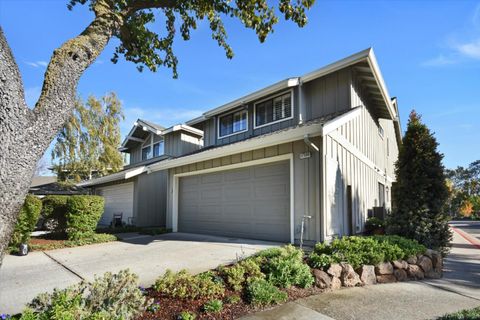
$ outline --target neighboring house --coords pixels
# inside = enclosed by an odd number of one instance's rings
[[[152,185],[134,191],[146,194],[144,198],[164,199],[165,207],[151,206],[145,210],[158,217],[158,222],[175,231],[290,242],[298,242],[301,236],[302,219],[305,225],[303,238],[307,241],[329,240],[334,237],[362,232],[366,218],[379,208],[391,209],[391,186],[394,179],[394,164],[398,155],[398,145],[402,142],[396,98],[390,98],[372,49],[368,49],[300,77],[289,78],[204,113],[201,117],[189,121],[183,126],[203,132],[203,141],[198,143],[197,150],[182,151],[141,167],[142,175],[152,178]],[[164,149],[171,144],[165,135]]]
[[[37,196],[41,198],[47,195],[73,195],[88,194],[88,190],[87,190],[75,185],[66,184],[57,182],[57,176],[34,176],[29,190],[29,193]]]
[[[168,128],[163,127],[145,120],[138,119],[120,147],[120,151],[126,153],[128,159],[122,171],[106,176],[82,182],[76,185],[91,189],[93,194],[102,195],[105,199],[105,211],[99,223],[101,225],[110,225],[115,215],[121,215],[124,224],[131,224],[139,226],[165,226],[166,214],[166,194],[167,172],[159,171],[148,175],[146,166],[166,159],[199,150],[202,146],[202,140],[203,132],[187,125],[179,125]]]

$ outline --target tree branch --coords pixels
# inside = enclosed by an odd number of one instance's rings
[[[167,8],[174,8],[178,5],[178,1],[172,0],[133,0],[129,5],[127,10],[130,14],[131,13],[142,10],[149,9],[153,9],[158,8],[156,9]]]

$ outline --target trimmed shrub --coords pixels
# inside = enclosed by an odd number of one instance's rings
[[[73,196],[70,196],[67,201],[67,232],[69,240],[78,240],[87,237],[91,237],[95,232],[98,223],[104,211],[104,198],[100,196],[88,195],[77,195]]]
[[[311,273],[309,266],[304,263],[302,250],[298,249],[291,245],[288,245],[281,248],[273,248],[262,251],[256,256],[261,262],[261,266],[262,272],[266,275],[266,279],[275,286],[286,288],[295,285],[304,288],[309,287],[314,283],[314,279]]]
[[[96,277],[93,283],[82,282],[78,284],[62,290],[55,289],[53,293],[45,293],[40,295],[31,302],[28,309],[24,311],[20,319],[25,320],[62,319],[70,320],[83,319],[99,319],[106,320],[123,319],[127,320],[132,319],[144,311],[147,304],[146,299],[138,288],[138,277],[127,270],[122,270],[117,274],[105,273],[103,277]]]
[[[10,242],[10,246],[17,248],[21,243],[28,243],[30,239],[31,234],[34,230],[42,209],[42,203],[40,199],[35,196],[28,194],[22,207]]]
[[[385,224],[385,222],[380,219],[376,217],[371,217],[366,220],[365,227],[365,232],[370,235],[375,233],[376,234],[384,234]]]
[[[247,289],[247,295],[250,303],[256,306],[265,306],[273,304],[278,304],[286,301],[288,297],[287,293],[281,291],[271,283],[263,279],[255,279],[248,284]]]
[[[211,300],[205,303],[203,306],[204,311],[208,313],[216,313],[221,311],[222,309],[223,311],[223,303],[221,300],[215,299],[216,300]]]
[[[265,275],[261,271],[260,265],[253,259],[246,259],[230,267],[225,267],[220,269],[220,272],[225,276],[227,284],[235,291],[241,291],[245,283],[255,278],[265,278]]]
[[[185,270],[182,270],[177,273],[172,272],[171,270],[167,270],[163,276],[157,279],[153,287],[157,291],[174,298],[189,299],[194,299],[203,298],[210,299],[223,296],[225,289],[223,282],[211,272],[207,272],[193,276]]]
[[[51,231],[60,232],[64,232],[67,226],[66,218],[67,210],[67,201],[70,196],[52,195],[46,195],[42,200],[42,212],[41,214],[44,220],[43,227]]]
[[[382,262],[408,258],[409,257],[425,251],[425,247],[414,240],[411,240],[397,236],[381,236],[365,237],[351,236],[333,240],[331,244],[319,243],[316,244],[314,250],[309,257],[309,264],[314,268],[326,269],[333,263],[346,262],[350,264],[356,269],[363,265],[375,265]]]

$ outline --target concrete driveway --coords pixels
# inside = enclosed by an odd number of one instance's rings
[[[127,268],[139,275],[141,285],[148,286],[154,283],[155,279],[169,268],[175,271],[186,269],[193,273],[199,273],[216,267],[221,264],[228,264],[241,257],[251,255],[259,250],[279,245],[276,243],[261,241],[178,233],[172,233],[153,237],[145,235],[131,234],[122,234],[123,241],[42,252],[33,252],[24,257],[14,256],[6,256],[0,271],[0,313],[7,313],[11,314],[19,312],[39,293],[52,291],[55,287],[63,288],[78,282],[83,279],[93,280],[95,275],[100,275],[108,271],[115,272]]]

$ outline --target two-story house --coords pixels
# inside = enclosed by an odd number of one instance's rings
[[[390,98],[372,49],[368,49],[302,76],[289,78],[206,112],[201,116],[186,122],[185,128],[197,130],[200,139],[193,149],[146,164],[140,175],[152,180],[152,185],[134,189],[134,193],[146,193],[151,197],[165,199],[166,204],[152,203],[144,212],[148,216],[164,212],[156,221],[176,231],[288,242],[299,242],[303,228],[303,238],[307,241],[329,240],[333,237],[362,232],[367,217],[376,208],[382,207],[387,209],[391,207],[391,186],[394,179],[394,164],[397,158],[401,135],[396,98]],[[169,144],[165,136],[164,149]]]

